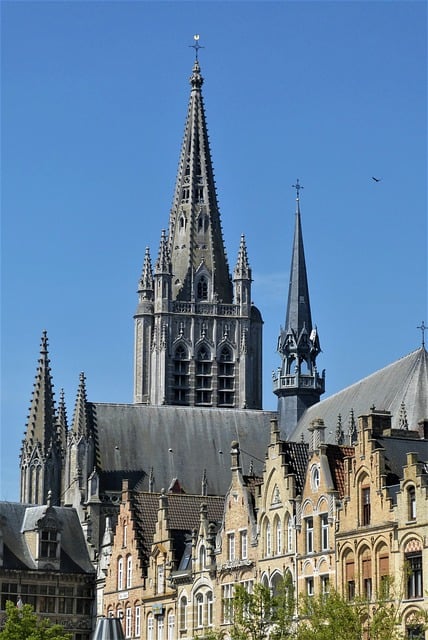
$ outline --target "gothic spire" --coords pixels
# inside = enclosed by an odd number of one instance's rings
[[[62,442],[66,435],[62,432],[56,416],[53,387],[48,350],[48,343],[47,332],[43,331],[41,341],[40,354],[25,436],[20,457],[21,481],[21,502],[40,504],[46,504],[50,493],[52,504],[59,504],[61,491]]]
[[[317,372],[316,359],[321,350],[317,329],[312,324],[310,301],[302,231],[300,207],[300,191],[303,187],[297,182],[293,186],[297,192],[294,236],[292,254],[285,325],[281,330],[278,342],[278,351],[282,358],[282,365],[278,373],[273,376],[274,392],[278,397],[278,410],[282,436],[287,438],[291,435],[305,409],[319,401],[321,395],[325,389],[324,371],[321,377]]]
[[[87,437],[89,433],[89,424],[87,408],[87,399],[85,375],[82,371],[79,378],[79,383],[76,400],[73,417],[72,428],[73,434],[77,437],[83,436]]]
[[[38,443],[41,448],[41,453],[45,456],[53,442],[56,442],[56,420],[54,395],[49,356],[47,332],[43,331],[41,340],[40,353],[28,419],[26,433],[25,442],[28,446],[33,447]]]
[[[285,332],[293,331],[298,339],[304,330],[309,335],[312,330],[312,322],[307,275],[301,221],[299,190],[302,188],[297,179],[296,188],[297,192],[294,237],[291,265],[287,308],[285,324]]]
[[[173,299],[188,301],[192,299],[196,271],[202,266],[207,277],[210,281],[209,296],[211,300],[217,297],[225,303],[232,303],[232,287],[223,239],[206,122],[202,91],[203,80],[198,59],[196,58],[190,79],[191,90],[173,202],[170,214],[169,229],[169,246],[174,277],[173,290]]]

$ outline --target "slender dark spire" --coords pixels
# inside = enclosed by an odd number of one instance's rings
[[[298,421],[308,407],[318,402],[325,389],[324,372],[322,376],[317,373],[316,359],[321,350],[317,329],[312,324],[311,310],[300,211],[300,192],[303,188],[298,179],[293,187],[296,191],[296,205],[295,224],[285,324],[281,329],[278,341],[278,351],[282,358],[281,368],[273,377],[273,389],[278,398],[278,410],[282,437],[291,437]]]
[[[297,179],[296,185],[293,185],[297,192],[296,201],[295,227],[291,266],[287,308],[285,324],[285,329],[288,333],[291,329],[298,338],[304,329],[308,335],[312,330],[312,323],[308,283],[302,231],[300,209],[300,198],[299,193],[302,188]]]
[[[194,63],[190,80],[191,90],[174,196],[170,215],[169,230],[169,247],[174,277],[173,290],[173,299],[188,301],[192,299],[195,276],[198,270],[202,268],[210,282],[209,297],[212,301],[216,297],[226,303],[232,303],[233,294],[230,274],[223,240],[220,215],[217,198],[202,92],[203,79],[198,59]]]

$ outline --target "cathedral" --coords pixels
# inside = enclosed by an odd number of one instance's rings
[[[134,319],[134,381],[133,404],[94,403],[87,396],[85,375],[81,374],[72,419],[69,425],[63,394],[55,401],[47,332],[43,332],[29,416],[20,456],[21,483],[19,500],[24,504],[75,507],[93,563],[101,562],[103,547],[111,548],[111,535],[125,496],[154,494],[152,510],[161,499],[163,518],[167,518],[167,494],[178,504],[179,496],[188,496],[186,508],[198,527],[199,513],[189,496],[203,497],[213,520],[219,521],[222,509],[217,500],[230,492],[231,478],[264,478],[267,452],[279,447],[278,460],[287,453],[287,470],[303,491],[308,452],[331,446],[343,462],[358,439],[358,420],[361,415],[389,414],[389,433],[401,432],[405,443],[409,442],[422,460],[428,461],[426,422],[428,415],[428,356],[425,346],[329,398],[322,400],[326,385],[325,371],[319,372],[316,362],[321,350],[319,332],[312,319],[303,237],[299,181],[295,184],[297,198],[288,295],[284,292],[285,322],[276,344],[282,365],[273,373],[272,391],[278,398],[277,412],[262,410],[262,313],[252,301],[252,272],[244,234],[236,240],[237,256],[232,272],[227,261],[207,130],[200,65],[197,55],[190,78],[190,94],[169,221],[161,232],[155,260],[147,247],[138,284],[138,297]],[[216,532],[210,530],[205,510],[199,522],[212,542]],[[252,535],[258,537],[254,519]],[[416,465],[416,458],[409,458],[409,465]],[[231,471],[230,448],[234,444]]]

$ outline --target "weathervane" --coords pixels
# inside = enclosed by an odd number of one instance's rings
[[[291,187],[296,189],[296,200],[299,201],[299,191],[304,188],[299,182],[299,179],[297,179],[295,185],[291,185],[293,186]]]
[[[424,323],[424,321],[422,321],[421,325],[417,327],[417,328],[421,330],[422,334],[422,347],[425,347],[425,330],[428,329],[428,328]]]
[[[200,48],[205,48],[199,44],[199,38],[200,38],[199,34],[195,34],[193,37],[194,41],[194,44],[188,46],[195,49],[196,59],[197,62],[198,60],[198,52]]]

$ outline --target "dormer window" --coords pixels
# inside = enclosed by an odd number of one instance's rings
[[[59,535],[57,530],[47,529],[40,532],[40,557],[45,559],[46,558],[55,559],[58,557],[59,539]]]

